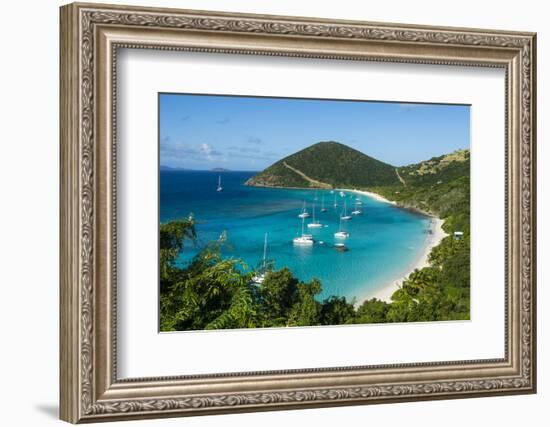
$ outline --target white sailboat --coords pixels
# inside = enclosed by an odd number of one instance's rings
[[[345,221],[353,219],[352,218],[352,216],[347,214],[346,202],[344,199],[344,206],[342,214],[340,218],[341,220],[345,220]]]
[[[312,222],[307,224],[307,227],[310,228],[320,228],[324,226],[317,220],[316,222],[315,215],[315,205],[313,205],[313,220]]]
[[[265,233],[264,240],[264,244],[263,257],[262,266],[260,270],[259,274],[253,277],[253,283],[256,284],[260,284],[264,281],[267,270],[267,241],[268,233]]]
[[[342,225],[342,218],[340,218],[340,221],[339,230],[333,234],[335,238],[344,239],[349,237],[349,232],[343,230]]]
[[[334,193],[334,207],[338,207],[337,199],[336,197],[336,193]]]
[[[307,212],[306,207],[306,203],[304,199],[302,210],[300,214],[297,216],[300,218],[306,218],[310,217],[310,214]]]
[[[304,218],[302,218],[302,230],[301,235],[296,237],[292,240],[295,245],[308,246],[313,245],[314,242],[313,237],[311,234],[305,234],[304,231]]]
[[[362,214],[362,210],[360,209],[359,208],[359,203],[360,202],[356,201],[356,205],[354,210],[350,213],[353,215],[358,215]]]
[[[342,191],[339,192],[339,193],[341,197],[345,197],[345,193]]]
[[[223,188],[221,184],[221,175],[219,175],[218,186],[216,190],[218,192],[222,192],[223,190]]]
[[[327,210],[324,205],[324,200],[325,198],[323,193],[322,198],[321,210],[319,210],[323,213],[328,211]]]

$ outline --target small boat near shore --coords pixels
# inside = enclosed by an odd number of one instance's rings
[[[351,213],[352,215],[357,216],[355,215],[360,215],[362,214],[362,210],[359,208],[359,204],[357,200],[355,208]]]

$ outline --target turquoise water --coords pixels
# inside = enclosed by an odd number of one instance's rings
[[[334,196],[329,190],[301,190],[246,187],[242,184],[255,173],[249,172],[225,172],[221,174],[224,191],[219,194],[216,190],[219,173],[198,171],[162,171],[160,175],[160,222],[185,217],[192,213],[198,222],[199,245],[195,248],[186,247],[180,256],[178,262],[184,264],[195,255],[206,242],[217,239],[223,231],[227,233],[229,248],[224,251],[224,256],[242,258],[249,266],[256,267],[263,257],[264,233],[268,233],[267,257],[275,263],[275,268],[287,267],[300,279],[306,281],[317,278],[321,281],[323,289],[320,299],[333,295],[361,298],[366,297],[407,273],[421,254],[427,242],[427,232],[430,222],[428,218],[361,195],[363,214],[343,223],[350,236],[347,240],[337,240],[332,236],[339,226],[339,219],[344,199],[337,193],[338,208],[333,208]],[[311,247],[293,246],[292,239],[301,232],[301,219],[297,217],[305,200],[310,214],[312,205],[316,203],[316,218],[328,227],[317,229],[306,229],[306,233],[311,233],[317,242],[324,241],[325,245],[317,243]],[[344,242],[350,251],[338,253],[332,245],[336,242]],[[356,195],[349,192],[346,197],[349,212]],[[324,194],[326,213],[320,213],[320,205]],[[306,225],[313,218],[307,218]]]

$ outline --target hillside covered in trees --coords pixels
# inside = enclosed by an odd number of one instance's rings
[[[470,150],[459,150],[452,153],[427,160],[419,163],[397,168],[399,175],[403,181],[396,185],[387,186],[371,186],[369,190],[379,194],[403,207],[414,209],[449,220],[448,228],[457,229],[469,229],[470,198]]]
[[[337,142],[330,141],[326,142],[320,142],[280,160],[247,181],[245,185],[273,187],[333,188],[339,187],[348,188],[363,186],[390,185],[399,183],[394,167],[364,154],[352,148]]]

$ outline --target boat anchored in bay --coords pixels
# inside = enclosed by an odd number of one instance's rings
[[[342,214],[340,218],[340,219],[345,221],[353,219],[352,218],[352,216],[347,214],[346,200],[345,202],[344,200],[344,205]]]
[[[315,205],[313,205],[313,211],[312,209],[313,215],[313,220],[312,222],[307,224],[307,227],[310,228],[319,228],[323,227],[323,223],[322,225],[318,220],[315,219]]]
[[[322,198],[321,209],[321,213],[323,213],[327,212],[327,208],[326,210],[324,203],[325,197],[323,193]]]
[[[343,229],[342,224],[342,218],[341,216],[340,221],[339,229],[338,231],[334,233],[334,237],[340,239],[344,239],[348,238],[350,234],[345,230]]]
[[[293,240],[293,244],[303,246],[308,246],[313,245],[314,241],[313,236],[310,234],[305,234],[304,231],[304,222],[305,218],[302,218],[302,228],[301,235],[294,238]]]
[[[306,203],[304,199],[302,210],[300,214],[297,216],[300,218],[306,218],[310,217],[310,215],[307,211],[306,207]]]
[[[359,206],[361,202],[357,200],[356,199],[355,208],[351,213],[353,215],[358,215],[362,214],[362,211]]]

